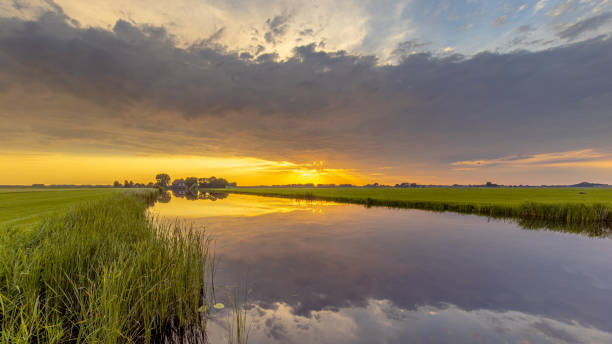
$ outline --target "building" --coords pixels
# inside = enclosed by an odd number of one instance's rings
[[[177,179],[173,181],[171,187],[172,190],[178,190],[176,191],[184,190],[186,189],[186,185],[184,179]]]

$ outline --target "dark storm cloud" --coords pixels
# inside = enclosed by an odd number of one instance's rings
[[[398,44],[396,48],[393,50],[392,55],[398,57],[402,58],[407,56],[412,53],[413,53],[417,50],[419,50],[424,47],[431,45],[431,42],[420,42],[419,40],[414,39],[405,41]]]
[[[602,26],[612,21],[612,12],[606,12],[583,20],[576,23],[558,32],[557,34],[560,38],[569,40],[569,41],[577,39],[582,34],[587,32],[596,30]]]
[[[201,44],[206,45],[208,45],[213,44],[219,41],[223,36],[225,31],[225,27],[221,27],[221,28],[217,30],[211,35],[207,38],[202,41]]]
[[[612,40],[604,37],[539,52],[481,53],[471,57],[456,55],[443,57],[422,53],[403,56],[398,65],[379,66],[376,57],[351,55],[344,52],[321,52],[313,45],[296,47],[292,56],[282,61],[275,53],[260,55],[256,58],[203,43],[186,48],[177,48],[173,38],[163,28],[137,25],[119,20],[111,30],[75,27],[61,14],[49,13],[36,21],[2,18],[0,24],[0,87],[10,89],[23,88],[29,92],[23,108],[46,92],[68,94],[106,109],[110,118],[130,111],[134,123],[147,121],[150,113],[167,113],[170,121],[189,121],[189,135],[198,135],[196,128],[223,129],[234,149],[247,153],[277,151],[290,153],[327,151],[331,154],[342,154],[362,157],[371,161],[416,158],[443,162],[521,154],[576,149],[588,144],[592,148],[609,146],[611,125],[609,110],[612,106],[612,79],[609,64],[612,53]],[[270,30],[282,30],[287,18],[269,20]]]
[[[274,44],[276,43],[277,38],[282,37],[286,33],[290,16],[286,14],[281,14],[267,20],[266,22],[266,26],[268,30],[264,35],[266,42]]]
[[[151,102],[162,109],[178,111],[190,116],[207,115],[246,110],[261,113],[278,113],[291,114],[309,112],[334,105],[332,91],[346,97],[362,88],[362,84],[370,77],[366,70],[373,70],[374,59],[315,52],[313,46],[297,48],[293,58],[283,63],[272,63],[278,56],[274,54],[259,55],[259,64],[244,63],[236,54],[226,54],[204,45],[185,49],[176,49],[170,36],[162,28],[137,27],[126,21],[119,20],[111,31],[75,28],[66,24],[60,16],[48,14],[36,22],[25,22],[15,19],[0,19],[0,45],[2,49],[0,56],[2,64],[11,68],[2,68],[3,77],[21,85],[41,84],[55,90],[63,90],[99,103],[111,104],[115,103],[128,104],[140,101]],[[337,66],[324,74],[323,68]],[[355,83],[346,84],[349,79]]]

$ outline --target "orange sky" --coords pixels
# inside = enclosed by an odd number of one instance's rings
[[[315,161],[308,163],[297,163],[285,161],[275,161],[249,157],[215,157],[176,155],[115,155],[56,153],[0,153],[0,160],[4,163],[0,173],[0,185],[61,184],[112,184],[114,180],[120,181],[129,180],[146,183],[153,181],[156,173],[167,173],[173,178],[221,176],[241,186],[312,183],[317,184],[345,184],[362,185],[375,182],[390,184],[405,182],[416,182],[422,184],[479,184],[490,181],[506,184],[562,184],[577,183],[584,180],[609,183],[609,172],[612,168],[612,157],[590,150],[534,155],[522,158],[512,156],[499,159],[457,162],[447,166],[443,172],[431,170],[427,165],[408,167],[403,170],[388,166],[375,169],[359,168],[354,163],[343,166],[329,166],[323,161]],[[571,182],[566,182],[568,174],[577,175]]]
[[[0,174],[1,180],[0,184],[27,185],[35,183],[52,184],[111,184],[115,180],[132,180],[146,183],[154,180],[155,174],[163,172],[168,173],[173,178],[183,178],[189,176],[202,177],[217,176],[236,182],[240,185],[250,185],[304,183],[324,184],[331,183],[363,184],[366,180],[355,172],[343,169],[325,168],[323,162],[315,162],[307,164],[299,164],[282,161],[272,161],[254,158],[236,157],[157,156],[104,156],[69,154],[8,154],[0,156],[6,167]]]

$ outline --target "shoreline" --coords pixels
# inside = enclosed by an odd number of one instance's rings
[[[367,207],[374,206],[409,209],[415,209],[478,215],[496,218],[514,219],[521,221],[542,221],[554,224],[597,226],[608,228],[612,228],[612,189],[609,193],[610,198],[607,202],[603,200],[578,202],[570,200],[550,201],[546,202],[528,199],[508,201],[505,205],[502,200],[478,200],[462,199],[450,200],[420,199],[416,198],[408,199],[401,199],[412,191],[392,189],[376,190],[377,196],[368,189],[351,189],[283,188],[273,189],[256,188],[234,189],[215,189],[214,190],[231,193],[286,198],[329,201],[363,205]],[[547,190],[562,191],[568,193],[567,189],[529,189],[529,191],[546,193]],[[453,192],[457,189],[436,188],[432,189],[436,193],[443,191]],[[494,190],[502,193],[510,189],[499,188]],[[570,190],[576,193],[584,192],[583,189]],[[481,189],[473,189],[472,192],[479,193]],[[427,194],[426,190],[417,193]]]

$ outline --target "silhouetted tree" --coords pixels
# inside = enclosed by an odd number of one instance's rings
[[[157,184],[156,185],[163,187],[168,187],[169,184],[171,179],[169,175],[165,173],[161,173],[156,175]]]
[[[190,191],[185,192],[185,194],[184,195],[187,200],[197,200],[198,198],[198,192],[196,189],[195,193]]]
[[[192,189],[192,188],[194,185],[197,189],[198,183],[198,178],[194,177],[188,177],[186,178],[185,179],[185,184],[187,189]]]
[[[113,186],[113,187],[118,188],[122,187],[122,184],[118,181],[114,181]]]
[[[213,176],[212,177],[206,178],[202,178],[198,179],[199,188],[225,188],[231,185],[235,186],[237,184],[233,183],[229,183],[226,179],[222,178],[217,178]]]

